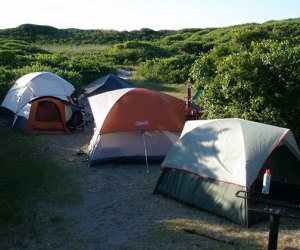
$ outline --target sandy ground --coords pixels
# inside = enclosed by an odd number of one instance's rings
[[[268,222],[260,223],[249,230],[211,214],[191,207],[161,195],[153,194],[156,184],[161,172],[160,165],[150,165],[150,173],[146,174],[146,164],[104,164],[94,167],[88,167],[86,160],[88,155],[77,156],[76,153],[82,150],[87,152],[87,146],[93,132],[76,131],[69,135],[41,135],[39,139],[46,141],[53,158],[63,167],[77,169],[79,174],[81,201],[74,204],[61,206],[48,204],[47,211],[54,214],[47,223],[47,233],[38,234],[36,238],[29,239],[27,243],[28,249],[82,249],[86,250],[107,249],[266,249],[269,229]],[[287,244],[293,246],[299,245],[300,231],[297,224],[293,225],[293,220],[282,221],[278,245],[283,249]],[[239,243],[234,245],[220,242],[210,238],[184,233],[184,228],[199,230],[202,235],[206,235]],[[43,207],[41,207],[40,216],[43,216]]]
[[[150,173],[146,174],[146,164],[105,164],[94,167],[88,167],[85,161],[86,156],[75,156],[79,150],[87,151],[87,147],[91,134],[81,131],[76,131],[69,135],[42,135],[40,140],[46,140],[48,145],[60,165],[81,168],[85,171],[82,181],[82,201],[78,204],[53,208],[63,219],[60,226],[66,230],[63,234],[50,233],[32,244],[32,248],[70,249],[183,249],[175,243],[156,241],[155,232],[164,220],[185,219],[198,220],[202,212],[194,213],[196,210],[162,196],[153,193],[157,181],[160,175],[160,165],[150,165]]]

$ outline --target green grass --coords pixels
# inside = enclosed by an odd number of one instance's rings
[[[45,205],[49,202],[56,204],[74,203],[80,201],[79,188],[74,172],[67,168],[60,167],[49,158],[45,147],[39,142],[37,137],[33,135],[27,135],[19,133],[0,123],[0,195],[0,242],[7,242],[11,237],[13,231],[14,244],[18,245],[17,239],[19,234],[42,233],[41,224],[47,229],[47,223],[54,225],[60,224],[52,210]],[[43,216],[38,216],[37,210],[43,208]]]
[[[163,92],[170,95],[174,96],[181,99],[186,99],[187,93],[186,85],[184,84],[170,84],[156,83],[147,81],[132,79],[127,80],[134,85],[134,86],[142,88],[146,88]]]

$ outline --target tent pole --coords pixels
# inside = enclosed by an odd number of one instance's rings
[[[147,170],[146,169],[148,175],[149,173],[148,159],[147,154],[146,144],[145,140],[144,131],[142,130],[141,132],[142,134],[144,146],[145,154],[145,158]]]

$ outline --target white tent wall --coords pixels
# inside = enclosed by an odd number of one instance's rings
[[[75,90],[73,86],[74,85],[72,85],[62,78],[56,75],[49,73],[44,73],[42,79],[40,79],[36,78],[31,80],[27,86],[32,89],[34,90],[35,96],[45,96],[43,95],[55,96],[59,98],[61,96],[70,96],[73,91]]]
[[[112,160],[120,161],[125,160],[143,159],[145,158],[145,148],[144,148],[142,131],[128,131],[122,132],[112,133],[94,136],[90,143],[90,166],[95,165],[95,164]],[[152,161],[160,161],[164,158],[167,153],[168,149],[176,142],[179,137],[179,133],[164,131],[144,131],[146,149],[147,153],[147,157]]]
[[[192,121],[187,121],[184,126],[183,130],[180,137],[181,138],[190,131],[198,127],[200,124],[203,125],[207,123],[209,123],[213,121],[211,120],[190,120]]]
[[[21,127],[18,129],[22,131],[24,130],[25,131],[27,126],[30,112],[31,107],[31,103],[27,103],[15,116],[12,126],[14,127],[15,125],[15,123],[17,127]],[[17,121],[18,119],[23,121],[19,121],[18,124],[16,124]],[[23,125],[20,125],[21,124]]]
[[[26,87],[22,87],[24,88],[13,89],[15,90],[10,90],[5,97],[1,105],[2,106],[7,108],[11,110],[15,113],[19,111],[20,109],[21,108],[29,102],[30,99],[34,97],[34,95],[31,90]]]
[[[28,103],[20,110],[19,111],[17,115],[17,116],[21,116],[27,119],[29,118],[30,109],[31,107],[31,103]]]
[[[74,86],[59,76],[49,72],[34,72],[26,75],[18,79],[11,88],[8,92],[3,101],[1,106],[5,107],[11,110],[16,113],[34,97],[47,96],[53,96],[59,98],[63,100],[67,100],[66,96],[67,97],[71,95],[75,89]]]
[[[105,119],[106,119],[107,115],[113,106],[119,98],[120,98],[129,91],[132,89],[130,88],[123,88],[125,89],[121,89],[108,92],[94,96],[88,97],[88,99],[94,117],[94,121],[97,127],[97,128],[101,128]]]
[[[57,75],[50,72],[36,72],[34,73],[30,73],[18,79],[12,89],[12,90],[20,88],[27,87],[31,88],[35,95],[36,96],[52,95],[55,96],[70,96],[73,92],[75,90],[73,85],[61,77]]]
[[[26,74],[18,79],[16,81],[12,87],[11,90],[13,90],[20,89],[24,87],[33,79],[43,73],[44,72],[32,72],[34,73],[30,73]],[[44,73],[46,73],[45,71]]]

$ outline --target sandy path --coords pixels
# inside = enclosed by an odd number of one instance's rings
[[[75,236],[75,242],[71,243],[75,246],[82,247],[88,247],[95,249],[100,246],[102,247],[98,249],[110,249],[131,248],[141,249],[151,245],[147,241],[147,233],[160,218],[157,208],[162,201],[157,196],[152,194],[156,179],[159,174],[159,166],[152,167],[150,175],[146,175],[145,170],[142,165],[135,165],[129,166],[127,165],[117,166],[110,164],[97,168],[91,169],[88,174],[84,179],[85,183],[83,189],[83,202],[78,206],[66,207],[62,210],[74,224],[71,230],[71,234]]]
[[[160,175],[160,165],[150,165],[150,173],[146,174],[146,164],[105,164],[95,167],[87,167],[86,156],[75,156],[79,150],[87,151],[87,146],[92,134],[81,131],[76,131],[69,135],[44,135],[39,137],[49,148],[49,152],[61,167],[78,170],[77,180],[80,184],[81,201],[71,205],[48,204],[40,208],[41,216],[45,215],[45,224],[41,228],[47,227],[46,233],[37,234],[35,238],[28,238],[26,242],[30,249],[96,250],[101,249],[191,249],[266,249],[269,227],[268,222],[257,224],[249,230],[214,215],[189,206],[160,195],[154,195],[153,191]],[[298,245],[300,234],[296,221],[288,220],[285,224],[284,220],[280,233],[279,246],[283,248],[287,245]],[[194,228],[207,235],[239,242],[235,246],[222,243],[205,237],[201,237],[184,232],[184,228]]]
[[[160,165],[150,165],[150,174],[146,173],[146,164],[106,164],[95,167],[88,167],[86,162],[82,162],[87,156],[75,156],[80,149],[87,150],[87,144],[91,136],[91,133],[80,132],[76,131],[70,135],[47,135],[41,136],[41,140],[45,140],[56,159],[63,166],[69,166],[83,169],[85,173],[82,179],[82,202],[76,205],[70,205],[55,208],[55,212],[60,215],[64,219],[61,226],[66,230],[61,236],[56,233],[50,233],[44,238],[39,240],[41,243],[35,247],[42,247],[49,246],[53,249],[170,249],[178,249],[178,242],[175,246],[171,243],[166,244],[155,240],[155,232],[160,225],[162,220],[177,219],[184,218],[197,219],[200,214],[193,214],[194,209],[183,205],[160,195],[154,195],[153,191],[160,174]]]

